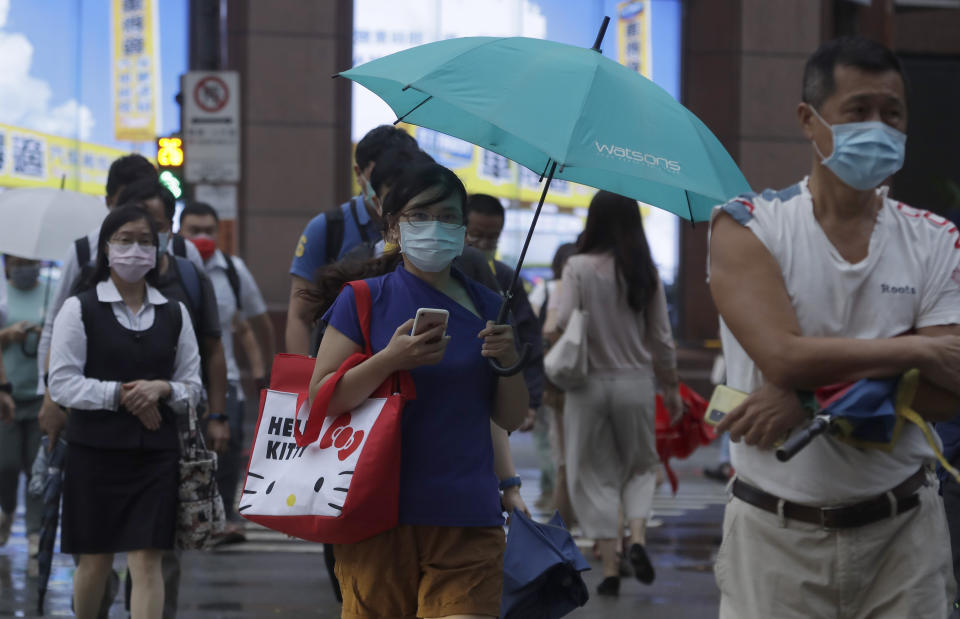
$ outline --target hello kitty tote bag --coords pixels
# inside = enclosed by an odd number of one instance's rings
[[[327,416],[326,411],[335,386],[347,371],[370,357],[370,293],[365,281],[351,282],[366,345],[365,351],[351,356],[319,390],[312,406],[308,408],[308,389],[315,359],[298,355],[277,355],[274,361],[270,388],[261,393],[260,412],[238,511],[247,519],[274,530],[314,542],[347,544],[372,537],[397,525],[401,460],[401,417],[405,402],[416,397],[412,379],[406,371],[390,376],[361,406],[337,416]]]

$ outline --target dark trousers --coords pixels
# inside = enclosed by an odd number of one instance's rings
[[[236,511],[237,501],[237,489],[240,479],[241,471],[245,463],[242,456],[245,447],[243,425],[245,406],[245,402],[239,398],[241,386],[238,382],[231,382],[228,386],[226,397],[226,411],[230,433],[227,451],[219,458],[217,472],[217,480],[228,520],[235,520],[239,517]]]
[[[0,423],[0,511],[12,516],[16,510],[21,472],[25,473],[28,483],[30,478],[33,462],[39,449],[41,434],[36,416],[41,400],[33,402],[16,402],[19,415],[10,423]],[[26,528],[28,534],[35,534],[40,532],[43,509],[43,497],[35,497],[26,492]]]

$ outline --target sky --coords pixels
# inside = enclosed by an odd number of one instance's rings
[[[0,107],[0,122],[63,136],[120,148],[130,148],[130,143],[118,143],[114,138],[110,60],[110,0],[0,0]],[[179,75],[187,69],[187,0],[162,0],[159,4],[160,77],[161,135],[179,129],[179,110],[173,99],[179,88]]]

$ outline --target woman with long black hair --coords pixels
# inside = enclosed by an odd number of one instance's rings
[[[199,350],[188,311],[181,303],[169,301],[155,289],[158,235],[146,211],[131,205],[115,208],[104,220],[99,235],[96,266],[89,287],[66,301],[54,321],[50,362],[49,387],[52,400],[69,409],[66,428],[68,446],[63,495],[62,551],[80,556],[74,579],[74,605],[77,617],[96,618],[115,552],[126,552],[133,582],[131,608],[134,619],[159,619],[163,610],[164,590],[161,568],[161,551],[173,549],[177,506],[179,444],[175,415],[186,413],[197,401],[201,390]]]
[[[598,542],[605,578],[597,590],[602,596],[619,594],[618,551],[622,534],[621,509],[630,526],[629,558],[638,579],[647,584],[654,580],[654,570],[645,549],[645,530],[656,485],[656,471],[659,463],[655,445],[655,398],[658,382],[671,417],[678,418],[682,413],[676,371],[675,351],[663,288],[648,248],[637,201],[602,190],[592,198],[577,254],[571,257],[564,268],[557,311],[558,328],[562,329],[578,306],[587,313],[588,377],[584,386],[566,391],[564,418],[565,450],[568,490],[577,519],[585,534]]]
[[[465,237],[465,188],[453,172],[435,163],[410,166],[395,183],[383,202],[387,241],[399,241],[399,250],[359,265],[335,265],[318,283],[320,292],[338,290],[345,280],[366,278],[371,294],[370,337],[373,356],[346,373],[334,392],[327,414],[339,414],[360,404],[392,373],[408,369],[416,387],[416,399],[406,404],[403,413],[402,460],[398,527],[359,543],[335,546],[336,572],[343,590],[343,617],[496,617],[499,613],[505,539],[496,471],[503,451],[494,451],[490,427],[491,420],[504,429],[515,430],[526,416],[528,397],[522,375],[498,377],[486,361],[491,357],[506,365],[516,362],[517,356],[511,327],[494,324],[501,298],[450,266],[462,251]],[[349,356],[364,349],[364,340],[351,287],[343,289],[324,318],[328,324],[319,348],[311,388],[312,396]],[[448,327],[434,327],[419,335],[410,334],[418,308],[439,308],[449,311]]]

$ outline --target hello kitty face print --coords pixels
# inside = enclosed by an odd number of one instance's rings
[[[365,443],[384,403],[385,399],[370,399],[361,407],[338,416],[325,418],[318,441],[306,447],[297,447],[294,435],[294,424],[299,424],[301,432],[309,411],[308,403],[302,403],[295,422],[294,413],[297,409],[297,394],[267,391],[248,472],[238,510],[245,515],[280,516],[339,516],[348,497],[354,471]]]

